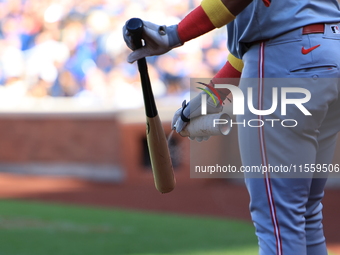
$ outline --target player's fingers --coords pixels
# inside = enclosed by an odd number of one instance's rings
[[[211,137],[209,136],[201,136],[197,137],[189,137],[190,140],[196,140],[198,142],[206,141]]]
[[[186,127],[187,124],[188,126],[188,122],[184,122],[179,118],[176,124],[176,132],[179,133]]]
[[[130,54],[129,55],[127,59],[127,60],[129,63],[133,63],[138,60],[144,57],[150,56],[148,52],[148,49],[145,47],[143,47],[134,51]]]
[[[179,119],[180,119],[182,108],[181,108],[177,110],[174,114],[171,124],[171,129],[176,129],[176,125]]]
[[[198,143],[199,142],[203,141],[203,137],[195,137],[195,139]]]
[[[203,139],[205,141],[206,141],[211,137],[209,136],[204,136]]]
[[[133,44],[131,36],[129,32],[126,28],[126,25],[124,25],[123,30],[123,37],[126,44],[131,50],[134,50],[135,48],[134,44]]]

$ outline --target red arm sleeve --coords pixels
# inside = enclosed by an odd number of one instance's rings
[[[184,18],[178,25],[178,31],[179,37],[180,39],[183,43],[200,36],[214,29],[215,29],[215,27],[206,14],[201,6],[199,6],[195,9]]]
[[[242,60],[235,57],[231,54],[229,54],[228,59],[228,60],[224,66],[219,70],[213,78],[210,84],[212,86],[214,86],[214,84],[231,84],[237,86],[239,85],[239,82],[241,75],[243,67],[243,63]],[[220,96],[222,100],[223,101],[224,101],[230,92],[228,89],[216,89]]]
[[[221,0],[203,0],[200,5],[188,14],[178,25],[178,32],[181,42],[183,43],[197,37],[202,35],[216,28],[219,28],[227,24],[232,21],[235,17]]]

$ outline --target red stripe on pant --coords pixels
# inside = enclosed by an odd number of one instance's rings
[[[264,5],[267,7],[269,7],[271,3],[271,0],[263,0]]]
[[[283,255],[282,248],[282,241],[281,237],[279,224],[278,222],[276,210],[275,203],[272,190],[272,186],[269,172],[264,173],[264,179],[266,190],[269,208],[270,208],[270,213],[272,221],[274,234],[276,242],[276,255]],[[259,58],[258,71],[259,75],[258,86],[258,110],[263,110],[264,92],[264,56],[265,42],[261,42],[259,52]],[[268,167],[268,160],[266,152],[266,146],[264,132],[264,127],[263,125],[259,127],[259,140],[261,157],[262,165]],[[263,115],[257,117],[263,121],[264,120]]]

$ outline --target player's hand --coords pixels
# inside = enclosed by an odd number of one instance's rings
[[[143,21],[143,31],[142,38],[145,44],[142,48],[136,49],[132,42],[132,38],[126,28],[126,24],[123,28],[123,33],[124,39],[128,47],[133,51],[128,57],[128,62],[132,63],[141,58],[149,56],[160,55],[165,53],[176,47],[183,45],[179,38],[177,30],[177,25],[169,26],[162,25],[162,26],[146,21]]]
[[[190,119],[201,116],[201,95],[207,93],[202,92],[199,94],[189,102],[184,101],[181,108],[176,111],[172,120],[171,127],[173,129],[179,134],[187,125],[190,125]],[[215,101],[207,94],[207,114],[220,113],[223,109],[223,107],[215,97]],[[195,137],[190,137],[189,135],[189,139],[194,140],[200,142],[204,140],[208,140],[211,136]],[[214,103],[217,102],[217,104]]]

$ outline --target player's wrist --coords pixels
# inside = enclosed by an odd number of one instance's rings
[[[182,42],[179,36],[178,29],[178,25],[171,25],[173,26],[168,26],[166,29],[168,36],[169,43],[169,47],[173,48],[178,47],[184,44],[184,42]]]
[[[228,56],[228,61],[233,68],[240,73],[241,73],[244,66],[243,61],[240,59],[236,57],[230,53]]]

